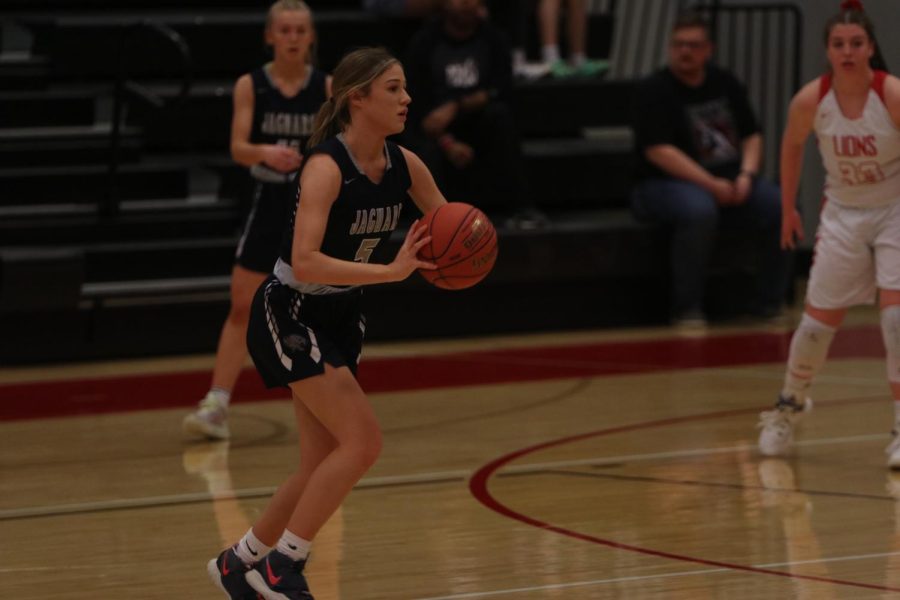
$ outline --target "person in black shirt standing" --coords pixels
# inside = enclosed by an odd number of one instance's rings
[[[299,195],[274,272],[255,293],[247,335],[248,350],[268,387],[286,386],[292,391],[300,448],[300,466],[279,488],[260,518],[238,543],[208,563],[209,576],[234,599],[262,597],[296,600],[312,598],[302,572],[314,536],[377,458],[381,448],[381,434],[373,409],[355,377],[365,329],[361,308],[364,285],[401,281],[419,268],[433,269],[436,265],[417,259],[417,251],[431,239],[416,220],[395,255],[384,243],[398,225],[409,198],[425,214],[446,202],[425,165],[415,154],[385,139],[404,130],[410,100],[401,63],[383,49],[365,48],[347,54],[334,70],[333,97],[321,109],[299,177]]]
[[[411,40],[405,63],[408,69],[411,94],[416,100],[411,107],[411,128],[406,137],[423,156],[450,199],[472,203],[486,210],[497,210],[516,215],[515,222],[525,225],[536,224],[540,216],[534,209],[526,189],[525,172],[519,136],[509,104],[512,86],[511,51],[503,34],[486,20],[486,11],[480,0],[444,0],[441,15],[424,26]]]
[[[232,391],[247,357],[245,338],[250,305],[254,293],[274,266],[284,225],[296,196],[296,174],[303,158],[302,149],[311,134],[316,113],[330,95],[331,77],[311,64],[312,49],[315,38],[311,11],[303,0],[278,0],[269,8],[265,32],[265,40],[273,49],[273,61],[238,78],[234,91],[234,109],[231,130],[231,154],[235,161],[249,168],[253,180],[251,206],[238,246],[231,279],[231,307],[220,335],[210,390],[200,402],[198,408],[183,419],[183,427],[187,435],[226,440],[230,434],[227,422],[227,413]]]
[[[761,316],[775,316],[781,309],[787,285],[787,254],[780,249],[780,188],[758,176],[762,159],[762,134],[744,87],[728,72],[709,63],[713,49],[707,22],[693,12],[679,16],[672,30],[669,49],[669,64],[639,84],[635,106],[635,129],[639,180],[632,194],[632,208],[639,219],[664,223],[674,228],[671,247],[672,314],[675,324],[692,327],[706,325],[702,303],[706,272],[720,220],[724,226],[749,228],[758,232],[761,260],[755,302],[750,311]]]

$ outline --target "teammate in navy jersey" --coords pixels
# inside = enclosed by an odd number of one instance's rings
[[[860,2],[850,1],[825,26],[825,44],[831,71],[804,86],[792,100],[782,142],[781,175],[783,194],[781,244],[792,248],[797,237],[803,238],[802,223],[795,207],[805,144],[810,133],[815,133],[826,172],[825,200],[816,237],[815,256],[808,283],[805,311],[791,341],[784,384],[775,409],[761,413],[759,449],[763,455],[784,455],[792,446],[794,425],[812,406],[806,395],[814,377],[824,364],[832,340],[850,305],[871,304],[878,296],[881,312],[881,326],[886,349],[887,375],[895,406],[894,442],[887,447],[889,468],[900,468],[900,321],[900,79],[887,74],[875,40],[874,29]]]
[[[382,48],[364,48],[345,55],[334,71],[333,98],[321,108],[299,180],[299,197],[275,271],[257,291],[252,305],[247,340],[251,356],[268,387],[286,386],[292,391],[300,448],[300,466],[279,488],[260,518],[238,543],[208,563],[210,578],[234,598],[311,598],[302,571],[314,536],[380,454],[382,436],[372,408],[355,377],[365,329],[361,308],[364,285],[405,280],[416,269],[436,266],[418,259],[417,251],[431,239],[415,220],[395,256],[385,245],[411,199],[423,214],[446,202],[425,165],[416,155],[385,139],[404,130],[410,101],[401,64]]]
[[[284,225],[296,197],[296,174],[303,160],[302,149],[312,132],[315,115],[330,95],[331,78],[311,64],[312,50],[315,39],[311,10],[300,0],[278,0],[268,10],[264,39],[273,49],[273,61],[239,78],[234,88],[234,109],[231,130],[231,154],[235,161],[249,168],[253,180],[251,206],[238,246],[231,279],[231,308],[220,335],[210,390],[200,402],[197,410],[186,416],[183,422],[184,431],[189,435],[217,439],[228,439],[227,412],[234,386],[247,357],[245,337],[250,306],[255,291],[272,270],[276,260]]]

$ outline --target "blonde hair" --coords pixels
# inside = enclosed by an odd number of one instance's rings
[[[265,27],[264,31],[268,32],[273,25],[276,13],[284,11],[297,11],[309,13],[310,21],[314,31],[313,15],[312,11],[308,5],[304,0],[276,0],[268,9],[265,21]],[[316,44],[315,37],[306,58],[308,64],[315,64]]]
[[[343,57],[333,72],[332,89],[332,98],[323,104],[316,116],[313,132],[307,144],[307,148],[312,148],[323,141],[344,131],[351,121],[349,109],[349,98],[355,92],[360,92],[364,95],[368,95],[372,82],[395,64],[400,64],[398,60],[385,49],[380,47],[368,47],[354,50]]]
[[[266,16],[265,27],[267,30],[272,26],[276,12],[285,11],[303,11],[308,12],[312,17],[312,12],[308,5],[302,0],[276,0],[269,8]]]

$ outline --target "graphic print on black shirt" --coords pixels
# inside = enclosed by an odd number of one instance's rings
[[[740,160],[740,142],[736,124],[726,99],[718,98],[701,104],[687,105],[685,109],[697,153],[698,162],[705,167],[709,168],[735,161]]]

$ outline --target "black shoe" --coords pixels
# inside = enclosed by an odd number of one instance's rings
[[[258,594],[246,581],[245,576],[250,568],[235,554],[234,547],[224,550],[216,559],[208,561],[208,573],[211,580],[233,600],[257,600]]]
[[[287,556],[274,550],[246,572],[246,582],[266,600],[313,600],[303,573],[306,560],[293,561]]]

